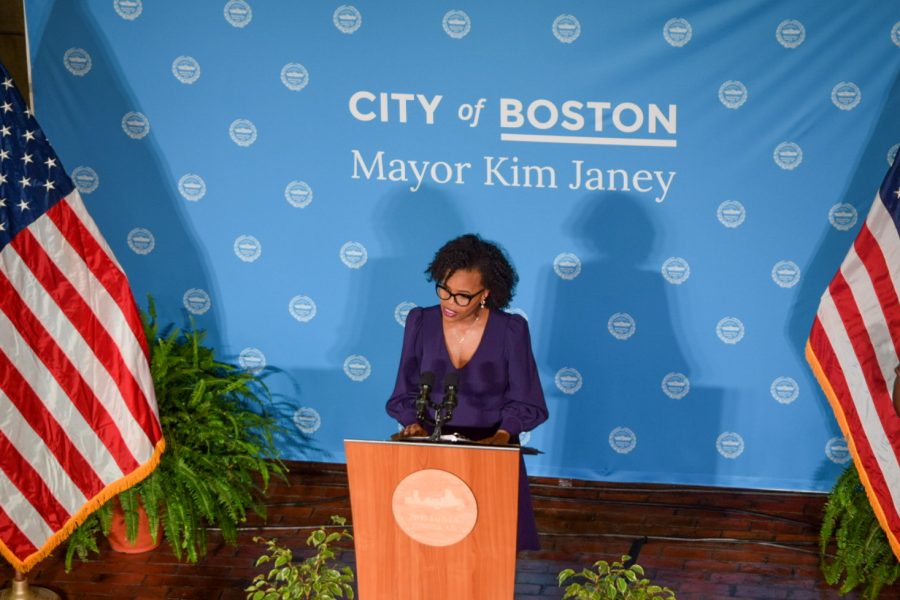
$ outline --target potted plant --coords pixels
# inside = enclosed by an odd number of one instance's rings
[[[227,543],[235,544],[239,524],[245,521],[248,511],[265,516],[264,494],[272,475],[284,477],[286,469],[278,459],[273,437],[279,429],[274,417],[266,412],[272,406],[267,390],[258,376],[236,366],[216,360],[214,351],[204,344],[205,333],[192,325],[187,330],[171,327],[160,333],[154,302],[150,298],[148,314],[141,314],[150,350],[150,362],[161,426],[167,446],[158,466],[145,480],[120,494],[89,517],[70,537],[66,555],[66,569],[70,570],[73,557],[86,558],[89,552],[97,552],[97,535],[109,534],[114,506],[121,505],[129,541],[136,540],[141,509],[145,509],[151,535],[155,541],[160,539],[160,528],[177,558],[195,562],[205,554],[207,528],[218,527]]]
[[[892,584],[900,577],[900,566],[876,517],[855,468],[852,463],[835,483],[825,507],[820,536],[820,566],[826,581],[832,585],[840,585],[839,592],[843,594],[860,587],[864,599],[875,600],[883,588]]]
[[[277,540],[268,540],[256,537],[254,541],[267,543],[267,551],[256,562],[257,567],[272,562],[272,568],[265,574],[258,574],[247,589],[247,600],[332,600],[339,598],[354,599],[354,592],[351,586],[354,576],[352,569],[347,566],[334,563],[335,553],[331,545],[342,540],[352,540],[352,535],[345,529],[328,533],[324,526],[309,535],[306,544],[315,549],[315,553],[298,564],[294,564],[292,551],[277,544]],[[332,522],[339,527],[343,527],[347,521],[343,517],[331,516]]]
[[[577,600],[636,600],[675,599],[675,594],[671,589],[653,584],[645,577],[643,568],[637,564],[626,567],[630,557],[626,556],[611,564],[602,560],[595,562],[592,569],[586,568],[579,572],[569,569],[562,570],[558,576],[560,587],[571,578],[580,578],[583,582],[573,582],[566,587],[563,599],[573,598]]]

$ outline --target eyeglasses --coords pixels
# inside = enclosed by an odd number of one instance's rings
[[[447,287],[440,283],[436,283],[435,289],[438,297],[443,300],[448,300],[452,298],[457,305],[461,307],[465,307],[469,305],[474,298],[483,292],[485,288],[473,294],[457,293],[452,293]]]

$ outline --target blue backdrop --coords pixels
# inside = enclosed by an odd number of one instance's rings
[[[528,440],[546,454],[528,459],[532,475],[812,490],[827,489],[849,459],[846,445],[802,355],[819,297],[853,239],[900,141],[900,7],[891,2],[651,1],[636,9],[622,2],[334,2],[245,1],[27,0],[26,4],[36,114],[122,264],[141,304],[153,293],[164,321],[183,323],[191,315],[224,357],[265,373],[292,433],[280,440],[285,457],[343,461],[343,438],[383,438],[396,430],[382,408],[393,386],[406,310],[436,302],[422,271],[439,245],[462,232],[475,231],[506,246],[522,278],[512,309],[528,317],[551,416]]]

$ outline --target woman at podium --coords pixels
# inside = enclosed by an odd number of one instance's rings
[[[432,380],[431,403],[441,404],[445,390],[443,382],[454,380],[457,404],[450,420],[443,425],[442,434],[454,433],[471,440],[489,444],[518,444],[519,433],[532,429],[546,420],[548,413],[531,345],[527,321],[520,316],[504,312],[513,296],[518,276],[502,249],[474,234],[467,234],[450,241],[438,250],[427,270],[428,280],[434,282],[439,304],[425,308],[416,307],[408,313],[395,389],[386,405],[387,412],[403,426],[401,437],[429,436],[433,427],[426,416],[425,422],[418,421],[416,403],[424,373]],[[524,462],[520,459],[519,498],[517,550],[537,550],[539,543]]]

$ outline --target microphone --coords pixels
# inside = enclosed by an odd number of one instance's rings
[[[456,394],[459,381],[459,376],[457,372],[450,372],[446,374],[444,381],[444,396],[440,406],[435,409],[435,427],[429,439],[433,441],[437,441],[441,439],[442,429],[444,423],[452,419],[452,413],[457,404]]]
[[[445,390],[443,403],[446,407],[447,411],[446,421],[451,420],[453,411],[457,405],[457,393],[459,382],[459,373],[454,371],[446,374],[444,381]]]
[[[416,414],[417,420],[424,420],[425,418],[427,407],[430,401],[430,394],[434,381],[434,373],[427,371],[420,374],[419,387],[419,394],[416,400]]]

